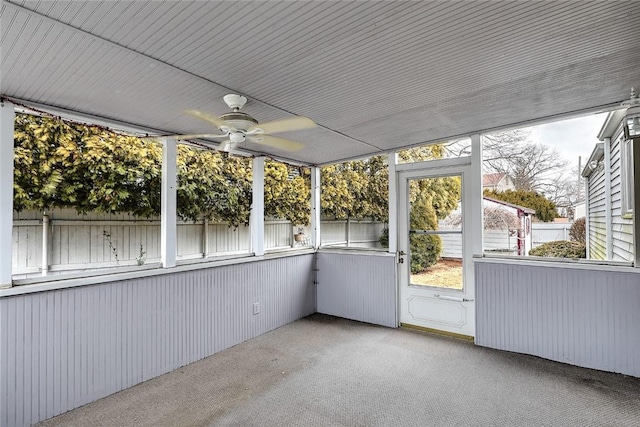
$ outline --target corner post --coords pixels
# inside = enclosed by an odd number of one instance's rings
[[[394,254],[397,252],[398,214],[398,188],[396,167],[398,163],[398,155],[395,151],[394,153],[389,153],[388,158],[389,197],[388,198],[388,252]]]
[[[251,248],[255,256],[260,256],[264,255],[264,174],[265,157],[257,157],[253,159],[252,199],[250,218]]]
[[[45,213],[42,218],[42,255],[41,272],[42,276],[47,276],[48,272],[49,262],[49,236],[50,220],[49,216]]]
[[[475,255],[482,256],[483,252],[484,212],[483,206],[482,171],[482,143],[480,134],[475,134],[471,136],[471,157],[471,176],[467,178],[471,184],[471,191],[469,196],[470,204],[469,208],[472,213],[470,216],[472,222],[466,227],[466,232],[470,234],[470,239],[471,255]]]
[[[606,260],[613,260],[612,219],[612,211],[611,188],[611,138],[604,138],[604,171],[605,177],[604,181],[605,199],[605,221],[606,243]],[[586,228],[586,221],[585,226]]]
[[[321,219],[320,215],[321,211],[321,171],[319,167],[311,167],[311,240],[312,246],[316,249],[320,247],[321,243],[320,229],[321,225]]]
[[[161,198],[161,246],[162,268],[168,268],[175,267],[177,256],[177,148],[176,139],[166,137],[162,139],[163,148],[162,167]]]
[[[14,105],[3,99],[0,103],[0,253],[4,255],[0,257],[0,287],[12,287],[12,253],[13,203],[14,159],[14,124],[15,116]]]
[[[634,242],[634,267],[639,268],[640,266],[640,222],[638,219],[638,214],[640,211],[640,199],[639,195],[636,191],[640,188],[640,138],[633,138],[631,144],[632,144],[633,174],[633,183],[632,183],[634,191],[633,210],[633,220]]]

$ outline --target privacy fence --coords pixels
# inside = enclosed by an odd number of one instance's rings
[[[493,229],[484,231],[483,248],[485,252],[489,252],[512,255],[517,255],[517,237],[506,229]],[[546,242],[561,240],[569,240],[569,230],[572,223],[532,223],[532,247],[536,247]],[[449,258],[461,258],[462,250],[462,236],[459,234],[444,234],[440,236],[442,240],[442,256]]]
[[[142,219],[126,214],[109,214],[91,213],[80,216],[73,210],[55,210],[43,216],[41,212],[27,211],[14,214],[12,267],[16,278],[22,278],[45,272],[51,274],[88,269],[156,263],[160,261],[160,218]],[[249,228],[244,226],[235,228],[223,223],[193,222],[178,222],[177,227],[178,259],[182,260],[246,254],[250,251]],[[380,247],[379,238],[386,224],[372,221],[344,221],[326,220],[321,222],[322,246]],[[276,250],[308,245],[310,232],[309,227],[301,227],[305,237],[296,241],[294,236],[300,229],[287,220],[267,219],[265,223],[265,249]],[[486,230],[484,234],[484,250],[497,253],[516,254],[517,239],[506,230]],[[534,223],[532,230],[534,247],[548,241],[568,239],[570,224]],[[460,258],[462,251],[461,234],[444,234],[442,257]]]
[[[23,278],[46,271],[50,274],[88,269],[156,263],[160,261],[160,218],[140,219],[127,214],[109,214],[91,213],[80,216],[73,210],[55,210],[44,215],[40,212],[26,211],[14,214],[13,239],[13,270],[16,278]],[[249,228],[245,226],[234,228],[224,223],[190,222],[177,222],[177,241],[178,259],[183,260],[244,254],[250,252],[250,241]],[[379,247],[378,241],[384,227],[383,223],[368,221],[323,221],[321,225],[323,246]],[[270,219],[265,221],[265,249],[274,250],[309,245],[309,227],[298,227],[285,220]],[[300,228],[306,237],[296,240],[295,236]]]

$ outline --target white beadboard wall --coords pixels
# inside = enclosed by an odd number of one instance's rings
[[[1,298],[0,303],[0,427],[27,426],[124,389],[215,353],[315,312],[316,292],[313,282],[313,254],[301,255],[102,284]],[[260,314],[253,315],[253,302],[260,302]]]
[[[398,326],[397,313],[396,267],[395,256],[387,253],[371,253],[363,254],[344,252],[337,253],[325,252],[317,252],[317,311],[321,313],[394,328]]]
[[[533,355],[574,365],[640,377],[640,334],[637,329],[640,324],[640,273],[618,272],[600,270],[508,264],[492,262],[475,262],[476,288],[476,344],[483,346]]]

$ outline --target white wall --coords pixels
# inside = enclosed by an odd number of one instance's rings
[[[315,286],[313,282],[313,254],[302,255],[167,274],[144,278],[0,298],[0,427],[26,426],[62,413],[205,357],[315,312]],[[253,302],[260,302],[260,314],[253,315]]]
[[[605,185],[606,184],[604,168],[600,168],[593,171],[587,179],[587,184],[589,193],[588,202],[588,210],[589,236],[588,240],[589,244],[589,255],[590,259],[603,260],[607,260],[606,245],[607,238],[611,238],[608,234],[606,228],[606,208]]]
[[[476,292],[476,345],[534,355],[561,362],[584,367],[622,373],[640,377],[640,335],[637,330],[640,323],[640,311],[637,306],[640,301],[640,271],[631,267],[623,269],[601,266],[583,267],[561,263],[542,263],[488,259],[475,262]]]
[[[317,254],[318,281],[317,288],[317,308],[318,312],[354,320],[391,327],[398,327],[397,314],[396,255],[385,253],[351,253],[344,251],[334,253],[322,251]]]
[[[611,139],[611,196],[612,222],[612,228],[611,232],[613,248],[613,261],[630,261],[634,260],[633,238],[633,220],[629,218],[622,218],[622,200],[621,161],[621,146],[622,136],[619,131],[616,137]]]

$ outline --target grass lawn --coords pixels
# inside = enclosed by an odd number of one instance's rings
[[[462,289],[463,285],[463,279],[462,261],[455,259],[441,259],[436,264],[429,268],[424,272],[411,275],[411,284],[418,285],[426,285],[435,286],[453,289]]]

